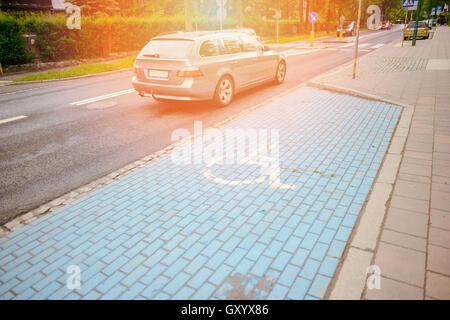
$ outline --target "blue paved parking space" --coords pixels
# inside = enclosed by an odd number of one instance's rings
[[[168,155],[50,215],[46,216],[0,240],[0,298],[5,299],[99,299],[225,299],[238,298],[261,299],[318,299],[323,298],[356,220],[380,166],[401,112],[401,107],[305,87],[276,100],[221,129],[234,128],[278,129],[280,136],[280,183],[295,185],[294,189],[273,187],[267,179],[260,183],[248,184],[224,184],[205,177],[205,164],[183,165],[174,163]],[[261,174],[261,167],[247,164],[238,165],[215,164],[209,169],[215,176],[230,180],[246,180]],[[70,290],[67,285],[73,279],[68,266],[78,266],[80,270],[81,288]]]

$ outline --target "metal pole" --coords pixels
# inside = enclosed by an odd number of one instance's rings
[[[359,0],[358,18],[357,21],[357,32],[355,50],[354,66],[353,71],[353,79],[356,79],[357,62],[358,56],[359,38],[360,29],[361,11],[361,0]]]
[[[220,29],[222,32],[223,28],[223,0],[221,0],[220,11]]]
[[[421,9],[421,2],[422,1],[418,0],[418,5],[416,13],[416,18],[414,32],[413,37],[412,46],[415,46],[416,44],[417,33],[418,31],[419,17]]]
[[[404,27],[402,39],[402,48],[404,44],[404,38],[406,37],[404,37],[406,29],[408,23],[407,19],[408,15],[408,10],[409,9],[405,8],[406,12],[405,16]]]

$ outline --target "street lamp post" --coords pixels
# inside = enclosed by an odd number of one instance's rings
[[[361,11],[361,0],[359,0],[358,16],[357,21],[357,33],[356,37],[355,54],[354,62],[353,75],[353,79],[356,79],[357,62],[358,56],[359,38],[360,29]]]
[[[421,4],[422,4],[420,0],[418,0],[418,4],[416,14],[416,18],[414,32],[413,37],[412,46],[414,46],[416,45],[416,41],[418,30],[419,19],[421,8]]]

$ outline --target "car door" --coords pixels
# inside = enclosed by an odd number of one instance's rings
[[[264,47],[256,38],[246,34],[241,34],[241,38],[246,52],[251,54],[252,57],[253,73],[254,82],[260,82],[269,78],[274,77],[275,73],[276,63],[276,57],[269,52],[264,52]]]
[[[253,57],[251,53],[245,52],[242,42],[237,33],[229,34],[224,34],[221,36],[223,48],[224,56],[224,62],[228,68],[232,70],[234,74],[235,88],[239,89],[243,87],[247,86],[252,82],[254,77],[253,72],[254,66],[252,65],[253,61]]]

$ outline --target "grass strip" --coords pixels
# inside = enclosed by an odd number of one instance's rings
[[[25,76],[21,78],[14,80],[16,82],[57,79],[67,78],[100,73],[118,70],[132,67],[135,60],[137,56],[130,56],[113,62],[105,63],[86,63],[78,65],[77,66],[59,70],[55,70],[43,73],[39,73]]]

